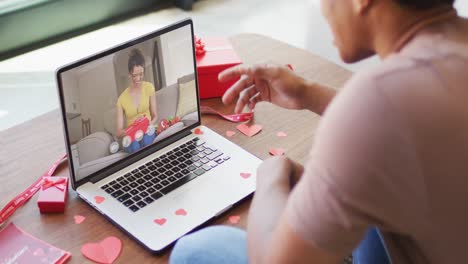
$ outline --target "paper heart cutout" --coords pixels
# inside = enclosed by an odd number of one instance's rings
[[[281,148],[271,148],[269,151],[270,155],[276,156],[280,156],[285,154],[285,150]]]
[[[181,208],[182,209],[179,209],[175,211],[175,215],[184,216],[188,215],[187,214],[187,211]]]
[[[165,224],[167,221],[165,218],[159,218],[161,219],[157,219],[153,220],[153,222],[161,226]]]
[[[75,215],[74,218],[75,224],[81,224],[86,218],[86,217],[79,215]]]
[[[227,137],[231,137],[235,135],[237,133],[233,131],[226,131],[226,135]]]
[[[248,179],[251,175],[251,173],[240,173],[240,176],[245,179]]]
[[[203,132],[200,128],[196,128],[193,133],[197,135],[202,135],[203,133]]]
[[[235,127],[244,134],[249,137],[251,137],[257,134],[262,130],[262,126],[260,125],[255,124],[251,126],[250,127],[245,124],[241,124]]]
[[[105,198],[101,196],[95,196],[94,198],[96,203],[99,204],[100,204],[105,201]]]
[[[285,137],[288,135],[284,132],[280,131],[281,132],[277,132],[276,136],[277,134],[277,137]]]
[[[232,224],[238,224],[240,220],[240,216],[236,215],[233,215],[229,217],[229,222]]]
[[[100,263],[113,263],[119,256],[122,250],[122,242],[118,237],[110,236],[101,241],[97,243],[88,243],[82,246],[81,253],[87,258],[95,262]]]

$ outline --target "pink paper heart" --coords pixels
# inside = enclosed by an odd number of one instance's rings
[[[229,217],[229,222],[233,224],[238,224],[240,220],[240,216],[236,215],[233,215]]]
[[[240,176],[245,179],[248,179],[251,175],[251,173],[240,173]]]
[[[161,226],[165,224],[167,221],[165,218],[159,218],[161,219],[157,219],[153,220],[153,222]]]
[[[120,254],[122,250],[122,242],[119,238],[112,236],[106,238],[100,242],[96,243],[88,243],[82,246],[81,253],[87,258],[95,262],[100,263],[113,263],[117,259]]]
[[[75,215],[74,218],[75,224],[81,224],[86,218],[86,217],[79,215]]]
[[[95,196],[94,198],[96,203],[99,204],[105,201],[105,198],[101,196]]]
[[[257,125],[255,124],[251,126],[250,127],[245,124],[241,124],[236,127],[240,132],[241,132],[249,137],[251,137],[255,135],[261,131],[262,130],[262,126],[261,125]]]
[[[227,137],[231,137],[237,133],[233,131],[226,131],[226,135]]]
[[[202,135],[203,133],[203,132],[200,128],[196,128],[193,133],[197,135]]]
[[[181,208],[182,209],[177,209],[179,210],[175,211],[175,215],[184,216],[188,215],[187,214],[187,211]]]
[[[285,150],[281,148],[271,148],[269,151],[270,155],[276,156],[280,156],[285,154]]]
[[[280,131],[281,132],[277,132],[276,136],[277,134],[277,137],[285,137],[288,135],[284,132]]]

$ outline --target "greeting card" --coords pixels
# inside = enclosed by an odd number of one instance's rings
[[[39,263],[44,264],[55,263],[59,264],[64,263],[70,258],[71,254],[61,249],[55,247],[31,235],[20,229],[15,224],[10,224],[1,230],[0,231],[0,264],[14,264]]]

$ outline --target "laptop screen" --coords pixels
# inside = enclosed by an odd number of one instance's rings
[[[197,92],[191,23],[159,35],[155,33],[153,37],[136,40],[113,49],[112,52],[86,62],[59,72],[59,78],[61,86],[62,108],[66,125],[67,138],[70,148],[71,160],[76,182],[84,179],[129,157],[133,156],[194,124],[199,121]]]

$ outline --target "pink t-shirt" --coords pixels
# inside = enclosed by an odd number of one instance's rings
[[[368,72],[355,75],[345,86],[328,108],[318,129],[311,156],[305,167],[305,173],[292,193],[286,209],[288,218],[294,229],[308,242],[331,253],[347,255],[359,244],[368,228],[374,226],[379,227],[394,263],[463,263],[468,257],[468,47],[446,40],[442,35],[418,35],[399,52],[386,58],[379,67]]]

